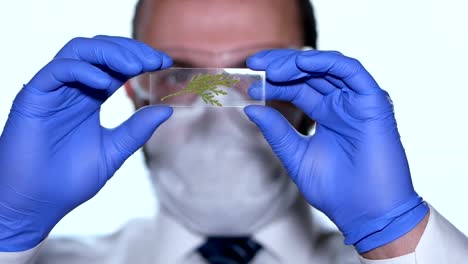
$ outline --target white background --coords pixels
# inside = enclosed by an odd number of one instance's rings
[[[320,48],[337,50],[359,59],[393,98],[402,139],[407,151],[416,190],[462,231],[468,234],[468,212],[466,204],[468,197],[468,123],[467,113],[468,87],[466,83],[468,55],[468,15],[468,2],[463,0],[411,0],[376,1],[372,0],[314,0],[319,26]],[[70,39],[76,36],[90,37],[97,34],[129,36],[132,15],[135,1],[90,0],[72,1],[48,0],[40,1],[25,0],[21,1],[0,1],[0,25],[1,29],[0,64],[1,87],[0,106],[0,129],[3,129],[13,98],[20,88]],[[153,216],[157,207],[142,161],[142,154],[138,153],[129,159],[114,177],[96,197],[64,218],[53,231],[53,235],[76,235],[103,234],[111,232],[133,217]],[[132,114],[132,106],[121,89],[104,107],[101,117],[105,126],[115,126]]]

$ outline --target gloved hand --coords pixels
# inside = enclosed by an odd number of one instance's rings
[[[172,108],[164,106],[158,107],[152,106],[143,108],[114,130],[100,126],[100,106],[128,79],[143,72],[170,67],[173,61],[166,55],[138,41],[117,37],[98,36],[91,39],[79,38],[74,39],[64,46],[52,61],[37,73],[29,83],[22,88],[13,103],[10,114],[0,140],[0,251],[8,252],[21,251],[34,247],[44,239],[59,220],[69,212],[95,195],[113,175],[123,162],[146,142],[161,123],[168,119],[172,112]]]
[[[266,71],[267,78],[266,99],[289,101],[301,109],[316,122],[316,133],[310,137],[301,135],[273,108],[258,106],[249,106],[244,110],[251,120],[256,123],[298,187],[310,204],[327,215],[345,235],[345,244],[353,244],[361,254],[390,242],[406,234],[422,220],[428,211],[428,207],[414,190],[406,156],[399,135],[393,109],[393,105],[388,93],[381,89],[372,77],[357,60],[346,57],[337,52],[282,50],[270,50],[261,52],[249,58],[247,63],[249,68]],[[251,97],[259,97],[261,90],[255,86],[250,89]]]

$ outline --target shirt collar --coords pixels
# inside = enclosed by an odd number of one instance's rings
[[[156,245],[155,243],[156,261],[153,263],[181,263],[184,258],[196,251],[197,248],[204,242],[204,238],[196,234],[185,228],[169,215],[162,207],[156,219]]]
[[[279,263],[288,263],[294,260],[298,263],[305,263],[309,262],[313,254],[314,242],[317,235],[313,225],[310,207],[302,197],[299,197],[295,203],[284,216],[278,219],[265,227],[258,232],[254,234],[254,238],[271,254],[276,258],[277,258]]]
[[[309,206],[301,196],[285,215],[266,226],[252,235],[260,243],[264,249],[281,263],[288,263],[290,259],[300,260],[305,263],[311,259],[316,233],[313,229],[314,227]],[[180,263],[194,253],[201,244],[205,241],[204,237],[192,232],[183,226],[174,219],[162,208],[156,220],[156,232],[157,236],[155,245],[156,259],[155,263]]]

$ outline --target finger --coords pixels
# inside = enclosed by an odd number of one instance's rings
[[[301,52],[297,52],[286,56],[285,56],[272,60],[265,70],[267,79],[274,82],[289,82],[294,81],[311,76],[311,74],[307,72],[302,71],[297,67],[296,62],[296,58]]]
[[[289,56],[290,55],[297,53],[301,51],[290,49],[269,49],[271,50],[267,50],[261,51],[249,57],[246,61],[247,67],[253,70],[264,70],[274,61],[280,58]]]
[[[295,64],[295,58],[302,52],[298,50],[286,50],[278,49],[276,50],[268,50],[262,51],[250,57],[247,61],[247,66],[252,69],[257,70],[266,70],[270,65],[269,72],[267,72],[269,80],[280,82],[284,82],[305,77],[309,75],[302,72]],[[313,88],[323,94],[328,94],[337,89],[334,84],[324,79],[323,76],[309,78],[306,82]],[[286,63],[289,63],[288,67],[288,71],[275,69],[276,68],[281,68],[280,66]],[[279,61],[276,65],[276,67],[271,66],[275,61]],[[291,72],[287,75],[286,75],[287,72]],[[334,52],[341,54],[335,51],[331,51]]]
[[[128,158],[147,142],[158,127],[172,115],[173,109],[167,106],[146,106],[136,112],[126,121],[116,128],[111,130],[110,136],[106,139],[110,145],[108,152],[109,158],[113,171],[117,170],[124,162]]]
[[[288,83],[289,84],[299,81],[303,81],[309,84],[313,88],[323,94],[327,94],[337,89],[333,84],[326,80],[320,81],[324,74],[319,74],[321,77],[314,77],[313,74],[305,72],[298,68],[296,64],[296,57],[302,53],[300,51],[294,50],[294,52],[286,52],[290,50],[275,50],[266,52],[256,61],[257,65],[261,60],[261,63],[269,63],[265,68],[267,80],[277,83],[279,85]],[[283,57],[278,55],[283,54]]]
[[[312,77],[307,80],[306,81],[307,86],[308,85],[315,90],[323,95],[326,95],[331,93],[337,90],[338,87],[333,83],[327,80],[326,78],[322,77]]]
[[[322,103],[324,96],[320,93],[307,85],[300,83],[292,85],[288,85],[284,86],[272,84],[267,82],[265,85],[265,89],[263,90],[261,84],[255,83],[249,89],[249,95],[253,98],[258,100],[264,95],[265,100],[272,100],[287,101],[292,103],[299,108],[311,118],[317,121],[321,120],[322,116],[321,107],[317,107]]]
[[[140,41],[128,38],[122,37],[112,36],[98,35],[92,39],[99,39],[108,41],[116,44],[126,48],[140,59],[143,63],[143,72],[152,71],[158,69],[164,69],[168,68],[172,66],[173,62],[172,58],[164,52],[157,50],[146,44]],[[154,65],[158,65],[159,61],[162,61],[160,67],[154,68]]]
[[[355,59],[350,58],[334,52],[310,51],[305,51],[296,57],[296,65],[303,71],[314,74],[325,74],[330,75],[342,81],[348,87],[357,93],[366,94],[372,93],[380,89],[373,78],[360,63],[360,62]]]
[[[263,51],[251,57],[250,61],[248,61],[248,65],[254,67],[266,70],[268,80],[275,82],[290,82],[299,80],[302,78],[312,87],[324,95],[332,92],[338,88],[342,88],[344,84],[339,80],[330,76],[327,76],[323,73],[310,73],[302,71],[296,64],[296,57],[304,52],[297,50],[266,50],[268,51]],[[336,51],[328,51],[329,53],[333,53],[339,55],[343,55]],[[312,50],[308,53],[318,53],[321,51]]]
[[[53,91],[65,85],[63,84],[77,82],[91,88],[102,90],[108,89],[112,82],[111,76],[94,66],[86,62],[73,59],[54,59],[37,73],[26,86],[28,88],[34,88],[40,91],[47,92]]]
[[[270,64],[274,61],[279,57],[287,56],[304,52],[303,50],[295,49],[266,49],[268,50],[263,50],[256,53],[248,58],[246,62],[248,67],[257,70],[264,70]],[[328,51],[326,52],[342,55],[342,53],[335,51]],[[319,52],[321,51],[315,50],[308,50],[309,53]]]
[[[141,73],[145,69],[151,68],[158,69],[162,64],[162,57],[154,61],[142,61],[128,49],[109,41],[100,39],[76,38],[65,45],[56,56],[56,58],[71,58],[81,60],[95,65],[99,65],[104,70],[108,69],[116,73],[129,77],[133,77]]]
[[[278,111],[272,108],[262,106],[252,105],[246,107],[244,110],[249,119],[257,125],[266,140],[270,145],[272,149],[286,167],[289,172],[297,171],[298,162],[297,163],[305,150],[306,145],[306,141],[305,137],[299,134]]]

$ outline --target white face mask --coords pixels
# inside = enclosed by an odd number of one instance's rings
[[[298,195],[297,189],[285,172],[282,165],[255,125],[247,117],[240,108],[221,108],[195,107],[193,108],[175,108],[173,116],[159,128],[145,146],[151,175],[162,209],[165,210],[186,227],[202,235],[239,235],[250,234],[285,212]]]

